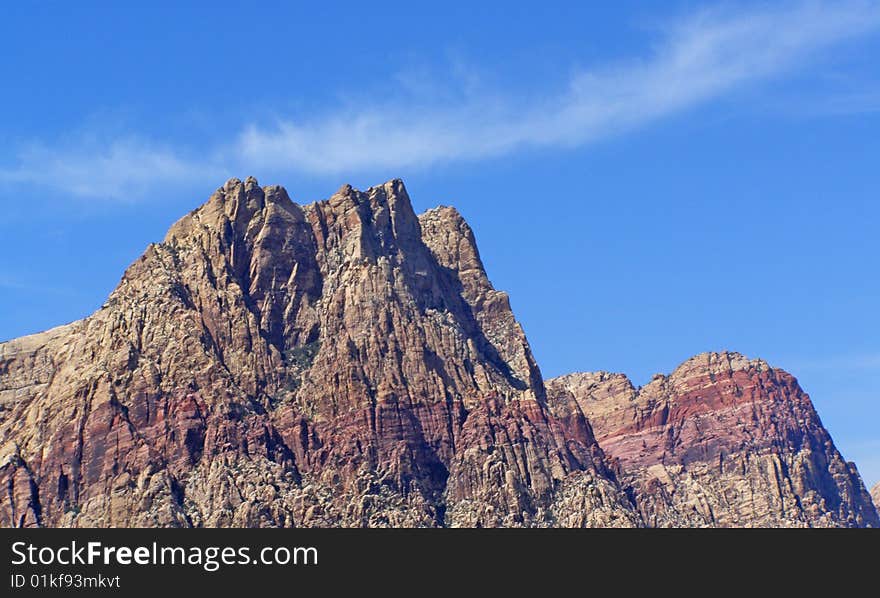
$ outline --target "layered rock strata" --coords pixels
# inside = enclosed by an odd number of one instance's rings
[[[611,473],[582,413],[575,406],[560,414],[548,410],[542,377],[505,294],[494,289],[486,276],[470,228],[453,208],[438,208],[417,217],[399,179],[361,192],[346,185],[327,200],[300,207],[278,186],[263,187],[250,178],[230,181],[171,228],[163,242],[152,245],[128,270],[105,304],[93,315],[61,328],[0,344],[0,524],[7,526],[401,526],[638,525],[642,523]]]
[[[702,354],[638,390],[620,374],[574,374],[545,383],[506,294],[492,288],[469,227],[453,208],[441,207],[417,216],[399,179],[361,192],[345,185],[329,199],[300,207],[278,186],[263,187],[250,178],[230,180],[202,205],[172,226],[163,242],[152,245],[127,271],[102,308],[82,321],[0,344],[0,521],[2,526],[796,526],[877,526],[877,514],[854,466],[843,460],[797,382],[786,373],[735,354]]]
[[[620,479],[629,487],[646,526],[761,526],[765,527],[814,526],[880,526],[876,512],[854,464],[845,461],[822,424],[810,400],[792,376],[761,361],[728,352],[701,354],[683,363],[669,376],[658,375],[643,388],[636,388],[625,375],[604,372],[571,374],[547,381],[549,403],[574,403],[586,414],[605,453],[614,460]]]

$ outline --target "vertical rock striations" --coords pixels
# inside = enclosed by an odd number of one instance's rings
[[[576,403],[591,421],[601,448],[615,461],[621,480],[630,485],[646,525],[657,526],[880,526],[876,511],[854,465],[843,460],[820,421],[809,399],[792,376],[759,360],[752,360],[735,353],[704,353],[685,362],[669,376],[658,375],[647,385],[637,390],[624,375],[600,372],[566,375],[547,382],[551,402]]]
[[[877,525],[877,515],[854,467],[841,459],[807,398],[790,375],[734,354],[701,355],[637,391],[623,375],[575,374],[545,384],[506,295],[491,287],[469,226],[453,208],[441,207],[417,216],[399,179],[361,192],[346,185],[327,200],[300,207],[278,186],[261,187],[250,178],[229,181],[204,204],[173,225],[162,243],[153,244],[127,271],[102,308],[81,321],[0,345],[0,526],[567,526],[714,525]]]
[[[547,406],[542,378],[505,295],[491,288],[469,227],[452,208],[440,208],[416,217],[401,180],[360,192],[346,185],[330,198],[304,207],[293,203],[282,187],[260,187],[253,178],[229,181],[131,265],[103,308],[87,318],[53,331],[0,344],[0,523],[7,526],[382,526],[637,525],[641,522],[608,468],[583,415],[575,406],[558,418]]]

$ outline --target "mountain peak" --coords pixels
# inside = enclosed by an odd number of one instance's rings
[[[441,206],[416,217],[404,183],[397,178],[361,191],[345,184],[331,198],[302,206],[292,202],[285,189],[249,178],[229,180],[133,263],[102,309],[74,324],[0,345],[0,524],[20,526],[440,526],[875,525],[876,513],[855,469],[843,461],[793,377],[735,353],[702,353],[639,390],[622,374],[577,374],[545,382],[505,292],[494,289],[484,269],[472,229],[454,208]]]
[[[171,226],[164,243],[154,244],[130,267],[104,308],[62,334],[16,344],[0,374],[0,397],[4,397],[0,437],[15,441],[14,457],[0,471],[0,484],[22,490],[0,507],[0,520],[15,525],[369,525],[382,520],[397,525],[527,525],[549,523],[555,485],[566,478],[578,505],[598,500],[614,507],[583,514],[559,504],[554,515],[584,522],[607,516],[633,526],[637,521],[608,472],[582,418],[565,423],[575,437],[563,442],[559,426],[542,405],[543,384],[525,337],[503,293],[492,288],[478,259],[473,234],[456,221],[435,218],[424,232],[399,178],[361,191],[346,185],[330,198],[304,206],[293,204],[281,186],[260,187],[256,179],[230,179],[204,204]],[[529,452],[496,459],[509,446],[529,446]],[[51,412],[38,429],[15,423],[34,419]],[[114,488],[120,489],[121,501],[106,502]],[[499,494],[498,475],[508,487]],[[235,488],[252,488],[244,498]]]
[[[790,374],[736,352],[704,352],[685,361],[668,376],[658,374],[646,386],[635,390],[624,377],[583,374],[565,376],[547,381],[548,400],[554,403],[574,402],[588,418],[600,445],[619,466],[622,479],[632,486],[646,524],[654,526],[787,526],[880,525],[865,488],[854,466],[843,459],[821,422],[809,398]],[[744,502],[731,501],[740,488],[749,488],[750,498]]]

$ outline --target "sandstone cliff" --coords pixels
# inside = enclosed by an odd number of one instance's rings
[[[822,425],[810,400],[790,374],[735,353],[704,353],[685,362],[669,376],[659,375],[639,390],[623,375],[602,372],[573,374],[547,381],[550,403],[576,403],[589,419],[601,447],[616,463],[621,479],[632,487],[636,504],[647,526],[879,526],[880,521],[854,464],[845,462]]]
[[[588,424],[575,404],[555,416],[547,409],[543,380],[506,295],[491,288],[469,227],[453,208],[438,208],[417,217],[399,179],[361,192],[345,186],[327,200],[299,207],[280,186],[261,187],[251,178],[229,181],[132,264],[104,306],[88,318],[48,332],[0,344],[0,523],[6,526],[354,526],[640,525],[641,521],[608,468]]]
[[[878,525],[877,515],[854,467],[844,462],[805,395],[790,375],[734,354],[702,355],[639,390],[619,374],[574,374],[545,384],[506,295],[490,285],[470,228],[453,208],[441,207],[417,216],[399,179],[361,192],[346,185],[329,199],[300,207],[279,186],[260,187],[253,178],[229,181],[130,266],[104,306],[86,319],[0,345],[0,526],[415,526]]]

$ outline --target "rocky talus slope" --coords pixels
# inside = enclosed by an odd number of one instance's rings
[[[470,228],[453,208],[438,208],[417,216],[399,179],[361,192],[346,185],[327,200],[300,207],[278,186],[262,187],[253,178],[229,181],[130,266],[105,304],[89,318],[0,345],[0,526],[568,526],[717,525],[876,525],[877,515],[856,470],[841,459],[807,399],[789,375],[734,355],[701,356],[638,391],[621,376],[581,373],[545,384],[506,295],[489,284]],[[587,417],[594,418],[598,443]]]
[[[632,488],[632,495],[647,526],[880,526],[876,511],[854,464],[845,461],[834,445],[807,396],[790,374],[735,353],[706,353],[686,361],[669,376],[656,375],[650,383],[638,389],[623,375],[603,372],[571,374],[547,381],[549,402],[576,403],[591,421],[596,437],[609,458],[613,459],[621,481]]]
[[[361,192],[345,186],[327,200],[299,207],[280,186],[262,187],[251,179],[228,181],[208,202],[176,223],[162,243],[154,244],[128,270],[104,306],[88,318],[48,332],[0,344],[0,524],[7,526],[633,526],[642,523],[608,468],[586,420],[576,406],[558,415],[547,410],[543,380],[506,295],[491,288],[469,227],[453,208],[438,208],[417,217],[399,179]]]

